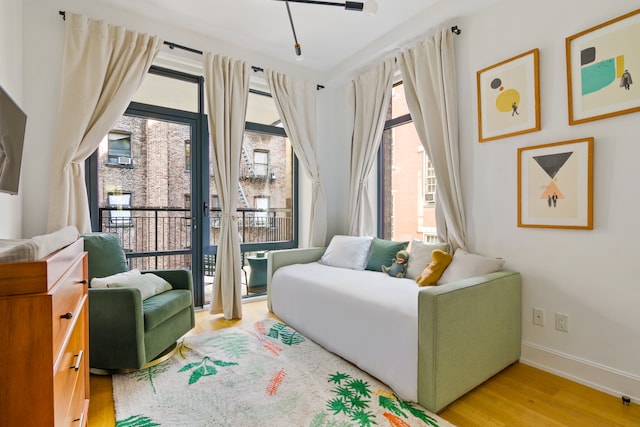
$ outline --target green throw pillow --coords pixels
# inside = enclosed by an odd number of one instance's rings
[[[84,249],[88,254],[88,277],[89,281],[96,277],[102,278],[127,271],[128,269],[125,255],[120,244],[119,238],[117,234],[96,232],[92,233],[80,234],[84,241]]]
[[[366,267],[366,270],[378,271],[382,272],[382,266],[391,266],[392,261],[395,257],[397,252],[401,250],[406,250],[409,243],[408,241],[404,242],[396,242],[375,237],[372,242]]]

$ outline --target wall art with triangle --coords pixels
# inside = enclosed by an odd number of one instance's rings
[[[518,227],[589,229],[593,229],[593,137],[520,148],[518,152]]]

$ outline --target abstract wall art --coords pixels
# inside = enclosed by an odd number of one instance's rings
[[[518,149],[518,227],[524,227],[581,229],[593,229],[593,137],[522,148]]]
[[[484,142],[507,137],[540,130],[539,91],[539,67],[538,62],[539,52],[537,48],[506,60],[477,72],[478,121],[479,141]]]
[[[566,43],[566,51],[568,86],[569,124],[573,125],[589,121],[640,111],[640,9],[627,14],[567,38]]]

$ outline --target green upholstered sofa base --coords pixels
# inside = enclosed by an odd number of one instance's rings
[[[418,376],[418,403],[430,411],[439,412],[455,400],[519,359],[521,350],[521,282],[519,273],[504,270],[443,285],[422,288],[418,293]],[[278,268],[288,265],[318,261],[324,252],[324,247],[275,251],[269,252],[267,272],[268,282],[268,292],[273,274]],[[269,295],[268,304],[271,311],[271,304]]]

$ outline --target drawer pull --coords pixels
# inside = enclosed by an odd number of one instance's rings
[[[81,284],[83,285],[88,283],[89,282],[85,279],[77,281],[76,280],[76,284]]]
[[[76,362],[72,367],[71,365],[70,369],[75,369],[73,370],[78,371],[80,368],[82,360],[83,355],[83,351],[81,349],[78,354],[74,355],[75,359],[76,357]]]
[[[82,413],[79,418],[74,419],[73,422],[78,422],[79,425],[82,426],[84,425],[84,413]]]
[[[59,316],[61,317],[59,318],[64,319],[71,319],[73,316],[74,315],[70,312],[68,312]]]

